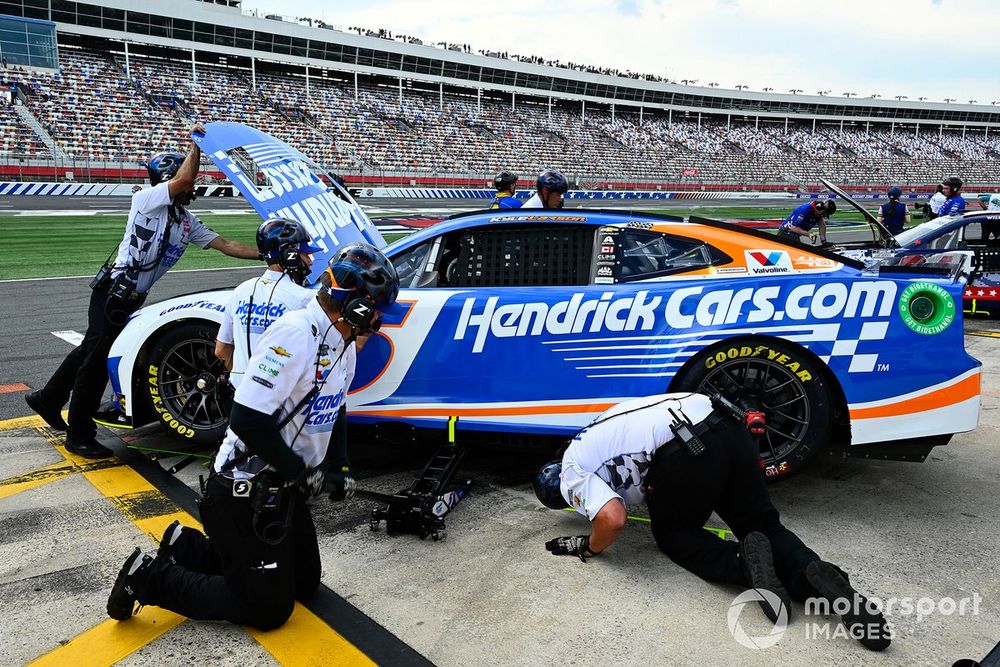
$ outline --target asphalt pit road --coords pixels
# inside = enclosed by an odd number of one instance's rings
[[[67,597],[86,593],[106,591],[110,586],[104,566],[96,564],[87,564],[31,577],[26,579],[0,584],[0,599],[30,601],[32,605],[61,600]]]
[[[49,534],[69,534],[75,532],[81,532],[122,522],[121,517],[115,509],[100,501],[61,506],[53,508],[36,508],[19,511],[15,514],[0,517],[0,545],[25,541],[37,536]]]

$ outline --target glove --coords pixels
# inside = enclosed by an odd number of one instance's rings
[[[348,467],[344,466],[339,470],[327,476],[326,489],[329,493],[330,501],[341,501],[348,500],[353,497],[356,489],[356,481],[351,474]]]
[[[587,557],[597,555],[589,550],[589,536],[585,535],[579,536],[571,536],[555,538],[545,543],[546,549],[554,555],[569,555],[579,557],[581,561],[585,562]]]
[[[324,491],[324,484],[325,474],[322,468],[305,468],[297,477],[295,481],[295,487],[308,498],[316,497]]]

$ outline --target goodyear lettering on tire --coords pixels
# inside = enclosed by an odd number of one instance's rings
[[[163,403],[159,390],[158,381],[158,368],[155,364],[148,367],[148,389],[153,408],[164,425],[186,438],[193,438],[195,431],[181,423],[176,416],[170,413]]]
[[[748,346],[744,345],[739,347],[732,347],[717,352],[705,360],[706,368],[711,369],[720,364],[732,360],[750,358],[760,358],[783,365],[804,383],[813,379],[812,374],[803,367],[804,363],[766,345]]]

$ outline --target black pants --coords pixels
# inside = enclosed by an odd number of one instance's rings
[[[201,506],[202,521],[207,535],[187,527],[171,549],[176,565],[160,555],[155,561],[148,585],[138,598],[141,603],[158,606],[197,620],[224,620],[265,630],[280,627],[291,615],[296,599],[303,599],[319,588],[321,569],[316,533],[309,508],[301,494],[288,490],[293,508],[286,537],[277,545],[266,544],[253,531],[250,499],[233,497],[230,483],[214,475],[209,481]]]
[[[788,231],[784,229],[779,229],[776,235],[783,240],[796,243],[804,244],[809,237],[806,237],[796,233]]]
[[[107,358],[112,345],[125,326],[112,324],[107,318],[106,306],[110,284],[93,290],[88,309],[88,327],[82,343],[68,355],[40,392],[40,396],[45,405],[61,409],[69,400],[69,413],[67,421],[67,437],[71,439],[90,439],[96,435],[96,426],[91,418],[99,409],[108,381]]]
[[[820,558],[780,522],[778,512],[771,502],[759,460],[758,449],[744,427],[728,419],[701,437],[707,450],[698,457],[676,447],[664,447],[656,451],[646,478],[648,503],[653,534],[659,548],[677,564],[706,580],[743,586],[749,586],[740,565],[737,543],[722,540],[703,528],[714,510],[740,540],[753,531],[763,532],[771,541],[777,574],[793,598],[803,600],[818,594],[805,579],[806,565]]]

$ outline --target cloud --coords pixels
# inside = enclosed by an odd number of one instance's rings
[[[484,49],[653,74],[674,79],[698,79],[701,83],[718,82],[722,89],[744,84],[757,91],[766,86],[782,92],[795,87],[813,95],[818,90],[857,92],[862,97],[878,92],[885,96],[979,99],[1000,93],[1000,75],[994,66],[1000,59],[1000,41],[988,39],[946,39],[934,33],[942,18],[940,2],[846,0],[821,5],[795,0],[618,0],[576,0],[555,14],[534,0],[508,0],[499,14],[493,4],[451,0],[425,0],[419,3],[396,0],[370,0],[362,4],[345,0],[298,0],[295,12],[344,27],[357,25],[420,37],[427,44],[443,41],[471,44],[473,50]],[[1000,25],[1000,4],[989,0],[951,0],[947,11],[957,17],[974,17],[978,26]],[[276,0],[244,0],[244,8],[287,13],[287,3]]]
[[[640,17],[641,13],[638,0],[615,0],[615,8],[619,14],[634,16]]]

